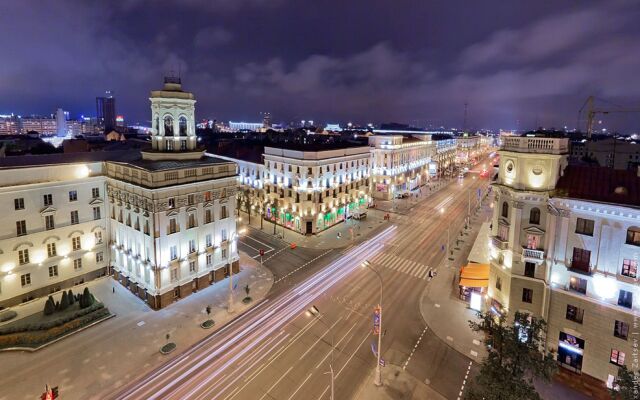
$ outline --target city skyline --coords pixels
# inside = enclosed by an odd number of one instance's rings
[[[162,9],[153,8],[145,1],[92,5],[70,2],[63,5],[20,3],[10,4],[0,20],[7,32],[22,32],[19,44],[12,35],[2,35],[0,42],[10,56],[0,67],[1,113],[49,114],[59,107],[77,114],[93,115],[96,97],[113,89],[121,112],[130,121],[148,121],[144,92],[165,74],[178,74],[199,99],[197,119],[258,120],[260,111],[269,110],[277,122],[307,119],[367,123],[399,122],[419,126],[465,127],[465,102],[467,106],[466,127],[476,129],[576,128],[577,111],[589,94],[619,105],[636,106],[640,88],[633,75],[640,67],[637,45],[640,29],[632,23],[638,18],[639,8],[630,2],[586,2],[575,8],[570,2],[492,7],[418,4],[403,9],[391,8],[380,2],[370,2],[366,13],[356,5],[300,5],[285,1],[205,2],[170,3]],[[608,129],[636,133],[640,115],[634,113],[603,118]],[[66,24],[50,24],[55,19],[65,19]]]

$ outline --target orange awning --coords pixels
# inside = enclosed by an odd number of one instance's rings
[[[461,268],[460,275],[460,281],[458,285],[468,287],[487,287],[489,278],[489,264],[481,264],[471,263],[466,266]]]

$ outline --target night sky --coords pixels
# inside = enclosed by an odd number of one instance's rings
[[[59,106],[75,114],[95,115],[95,98],[109,88],[116,93],[118,111],[131,123],[149,120],[148,91],[160,88],[163,75],[180,70],[184,87],[197,95],[196,118],[258,121],[260,111],[271,111],[275,122],[309,119],[327,122],[402,122],[422,126],[463,126],[464,102],[468,103],[468,126],[475,128],[531,129],[537,126],[575,128],[578,110],[589,93],[615,104],[640,106],[640,1],[507,1],[369,0],[365,1],[207,0],[38,1],[8,0],[1,3],[0,26],[0,113],[49,114]],[[603,126],[628,132],[640,132],[640,113],[606,117]]]

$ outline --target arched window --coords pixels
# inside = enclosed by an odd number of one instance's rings
[[[627,231],[627,236],[626,243],[631,245],[640,246],[640,228],[638,227],[630,227]]]
[[[532,208],[530,211],[529,222],[530,224],[534,224],[538,225],[540,222],[540,210],[537,208]]]
[[[173,135],[173,118],[170,116],[166,116],[164,119],[164,131],[165,135]]]
[[[508,218],[508,214],[509,208],[508,204],[505,200],[502,204],[502,214],[501,212],[502,217],[507,218]]]
[[[183,116],[182,115],[179,119],[179,135],[182,136],[187,136],[187,119]]]

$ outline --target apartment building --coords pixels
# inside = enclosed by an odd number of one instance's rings
[[[164,89],[150,93],[153,122],[152,148],[144,151],[97,152],[16,157],[0,159],[0,201],[8,212],[3,215],[4,222],[0,228],[0,307],[7,307],[55,292],[103,275],[109,274],[156,310],[228,276],[230,270],[239,271],[235,214],[236,163],[206,156],[203,149],[198,148],[195,133],[194,108],[195,100],[193,94],[183,91],[179,79],[166,79]]]
[[[600,167],[581,167],[568,165],[568,139],[547,137],[504,137],[500,155],[499,180],[494,184],[495,198],[490,249],[491,261],[487,307],[497,313],[523,311],[545,319],[549,324],[546,339],[546,347],[555,353],[560,366],[577,373],[590,376],[610,384],[616,378],[618,366],[625,365],[631,369],[634,346],[634,321],[640,309],[637,268],[640,250],[640,178],[636,171],[621,171]]]

